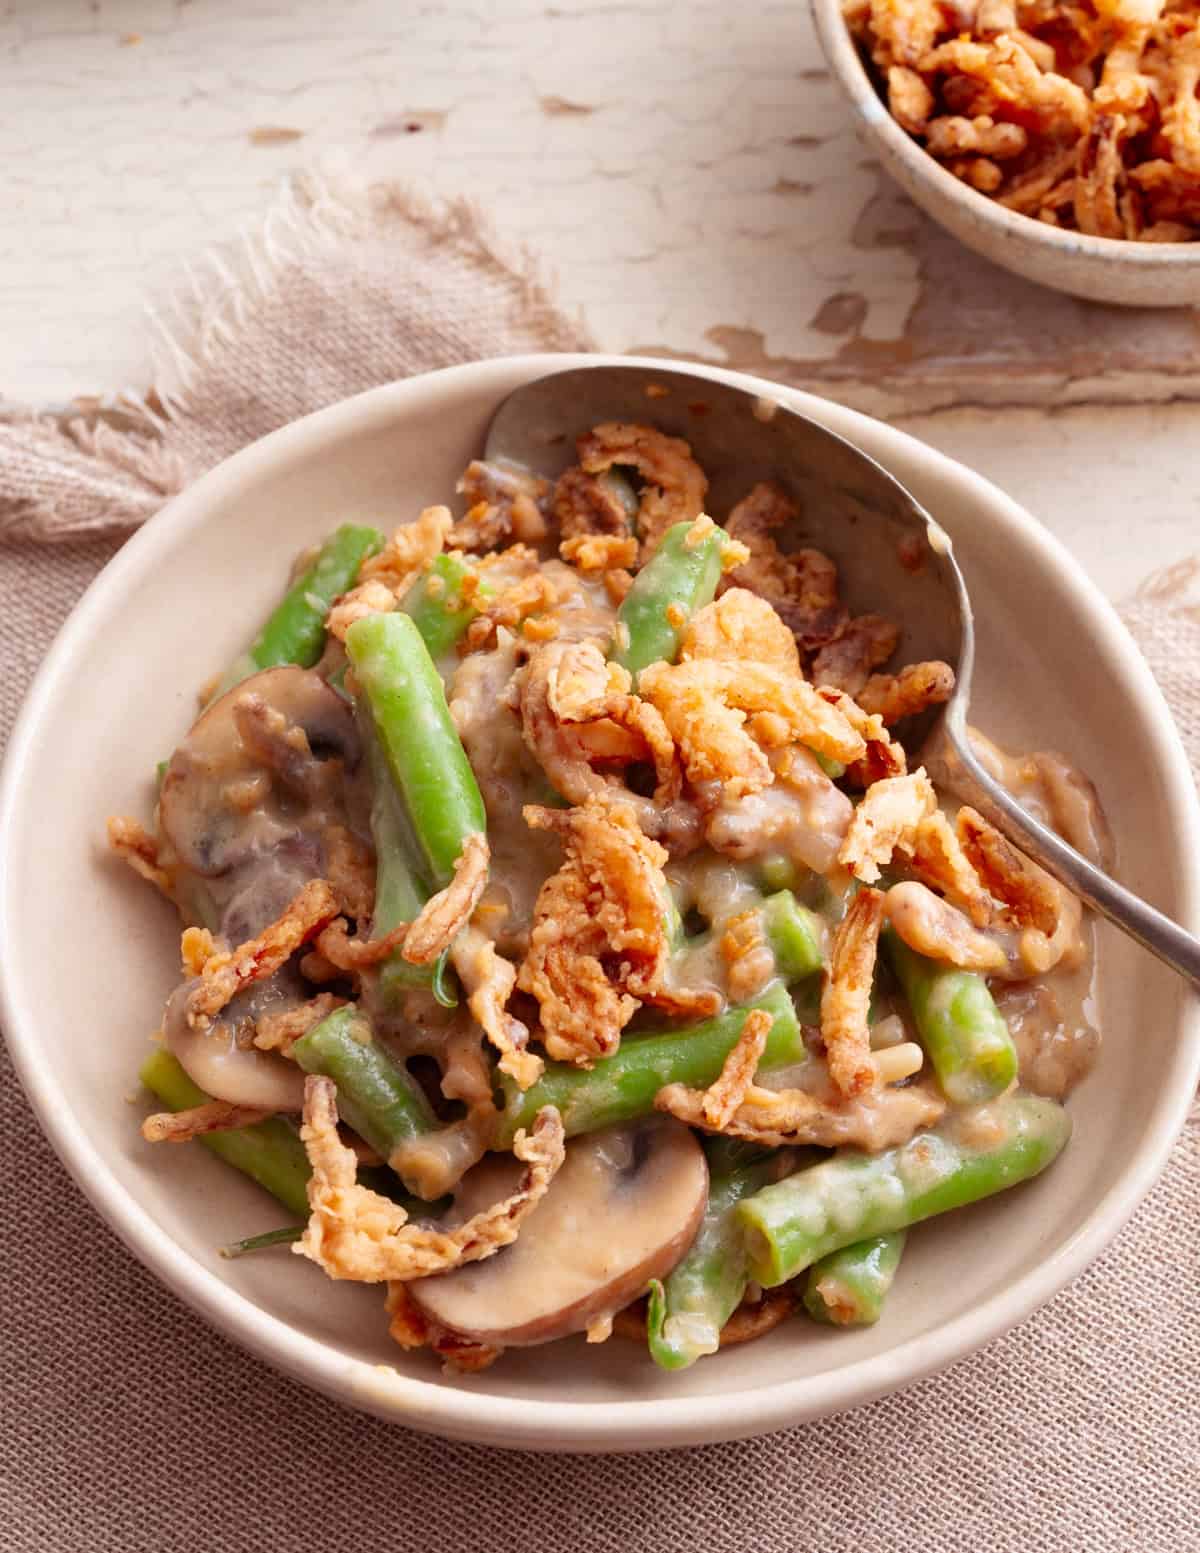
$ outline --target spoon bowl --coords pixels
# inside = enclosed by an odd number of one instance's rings
[[[687,371],[599,363],[548,374],[519,387],[500,405],[488,428],[484,454],[556,476],[575,461],[574,436],[604,421],[645,422],[687,441],[709,479],[708,506],[719,523],[758,480],[776,480],[800,508],[792,530],[778,534],[781,545],[815,547],[835,561],[851,613],[879,611],[900,626],[896,663],[938,659],[949,664],[957,677],[951,700],[907,721],[900,735],[909,753],[924,762],[938,785],[978,809],[1000,832],[1075,894],[1200,988],[1200,941],[1119,884],[1024,809],[985,769],[972,748],[967,724],[974,660],[974,624],[969,593],[948,535],[902,484],[854,444],[773,397]]]

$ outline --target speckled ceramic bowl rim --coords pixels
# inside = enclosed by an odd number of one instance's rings
[[[1148,243],[1092,236],[1052,226],[1004,207],[954,176],[900,127],[877,92],[844,19],[840,0],[809,0],[821,45],[833,72],[842,85],[858,115],[873,136],[935,196],[960,204],[981,223],[1007,236],[1065,255],[1086,257],[1109,269],[1174,270],[1200,269],[1200,243]]]
[[[19,1002],[10,966],[0,963],[0,1014],[19,1075],[46,1135],[94,1207],[142,1262],[197,1312],[241,1346],[337,1400],[431,1432],[511,1446],[580,1451],[623,1451],[737,1439],[844,1410],[934,1373],[1022,1321],[1102,1252],[1154,1184],[1186,1119],[1200,1071],[1200,1004],[1181,1011],[1179,1038],[1141,1148],[1127,1160],[1119,1183],[1072,1238],[1030,1272],[965,1315],[880,1355],[813,1376],[714,1396],[617,1402],[533,1401],[489,1396],[418,1379],[356,1360],[257,1307],[170,1239],[110,1168],[107,1159],[66,1105],[49,1054],[39,1043],[36,1007]],[[590,361],[662,366],[652,358],[540,356],[464,365],[369,391],[285,427],[227,460],[178,496],[131,538],[85,593],[47,655],[14,729],[0,785],[0,944],[9,942],[7,915],[17,910],[6,839],[31,801],[23,776],[39,724],[54,713],[58,687],[85,646],[101,603],[125,590],[130,576],[170,554],[248,474],[263,475],[350,432],[403,424],[406,408],[438,388],[470,383],[499,400],[516,370],[537,374]],[[1116,614],[1065,549],[1022,508],[981,477],[897,430],[873,425],[877,456],[917,456],[989,522],[1012,535],[1069,590],[1105,651],[1121,660],[1126,689],[1147,711],[1146,763],[1156,769],[1181,855],[1185,923],[1200,923],[1200,809],[1181,740],[1150,672]],[[700,366],[690,369],[816,413],[852,441],[868,418],[760,379]]]

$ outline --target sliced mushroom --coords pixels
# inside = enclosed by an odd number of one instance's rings
[[[177,895],[186,916],[199,916],[231,947],[248,941],[277,919],[305,883],[326,873],[328,836],[352,823],[353,779],[361,764],[361,743],[350,708],[316,673],[294,666],[279,666],[251,676],[206,709],[173,756],[161,786],[158,820],[165,853],[173,860]],[[286,965],[272,977],[250,987],[229,1004],[212,1031],[194,1031],[186,1021],[186,1001],[194,982],[185,983],[169,999],[163,1022],[168,1044],[193,1081],[215,1098],[266,1109],[300,1110],[303,1098],[303,1074],[285,1059],[253,1047],[254,1023],[261,1016],[303,1002],[308,995],[294,966]]]
[[[230,1002],[210,1031],[196,1031],[187,1023],[186,1008],[188,997],[197,984],[197,978],[183,982],[166,1004],[163,1029],[167,1045],[195,1084],[213,1098],[262,1109],[299,1112],[303,1106],[304,1074],[295,1064],[274,1053],[265,1052],[251,1045],[255,1020],[304,999],[297,974],[286,968],[268,980],[252,985]]]
[[[315,673],[295,666],[280,666],[251,676],[206,709],[172,757],[160,790],[158,826],[183,868],[209,879],[224,875],[254,854],[273,850],[281,841],[302,834],[304,810],[340,808],[341,774],[359,763],[360,743],[350,707]]]
[[[623,1307],[643,1292],[649,1279],[666,1275],[688,1248],[697,1231],[706,1203],[708,1178],[704,1154],[692,1132],[670,1118],[651,1118],[574,1139],[547,1196],[525,1223],[516,1242],[489,1259],[406,1285],[414,1302],[440,1326],[493,1347],[531,1346],[577,1332]],[[510,1193],[521,1168],[513,1159],[496,1155],[470,1170],[457,1192],[452,1214],[457,1223]]]

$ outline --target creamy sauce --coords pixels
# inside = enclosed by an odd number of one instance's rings
[[[1018,1048],[1021,1086],[1044,1097],[1062,1100],[1091,1070],[1100,1046],[1096,994],[1094,923],[1069,896],[1054,942],[1027,933],[1011,946],[1012,983],[992,987]],[[1094,785],[1062,755],[1042,752],[1020,756],[1009,755],[973,728],[970,741],[982,764],[1022,805],[1100,867],[1111,867],[1113,852],[1110,832]],[[1052,957],[1055,962],[1049,970],[1039,970],[1038,955]]]
[[[1097,867],[1110,868],[1113,862],[1113,841],[1094,784],[1064,756],[1051,752],[1037,752],[1026,755],[1009,755],[974,727],[969,730],[972,749],[986,770],[1039,821],[1054,830]]]
[[[777,782],[757,793],[722,801],[708,818],[705,835],[713,849],[739,860],[778,854],[824,875],[833,869],[852,814],[852,802],[821,771],[814,757],[808,757],[812,764],[806,781]],[[808,764],[802,759],[796,762],[797,767]]]
[[[450,711],[477,779],[487,809],[492,856],[489,891],[506,915],[495,936],[501,952],[520,955],[527,940],[539,887],[561,862],[561,844],[551,832],[529,830],[521,814],[526,803],[545,802],[554,796],[526,744],[516,706],[513,679],[524,657],[520,642],[506,631],[496,649],[467,656],[454,672],[449,691]]]

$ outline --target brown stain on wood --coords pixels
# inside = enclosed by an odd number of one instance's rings
[[[538,97],[541,112],[550,117],[578,117],[592,115],[597,110],[591,105],[577,102],[555,94]]]
[[[410,110],[389,117],[372,126],[368,132],[368,139],[382,139],[399,138],[428,131],[439,131],[444,128],[449,116],[449,110]]]
[[[265,125],[253,128],[247,133],[250,145],[262,147],[291,143],[303,138],[305,131],[296,128],[284,126]]]
[[[835,336],[839,335],[857,333],[866,319],[869,309],[868,299],[861,292],[838,292],[822,301],[808,325],[819,332]]]

